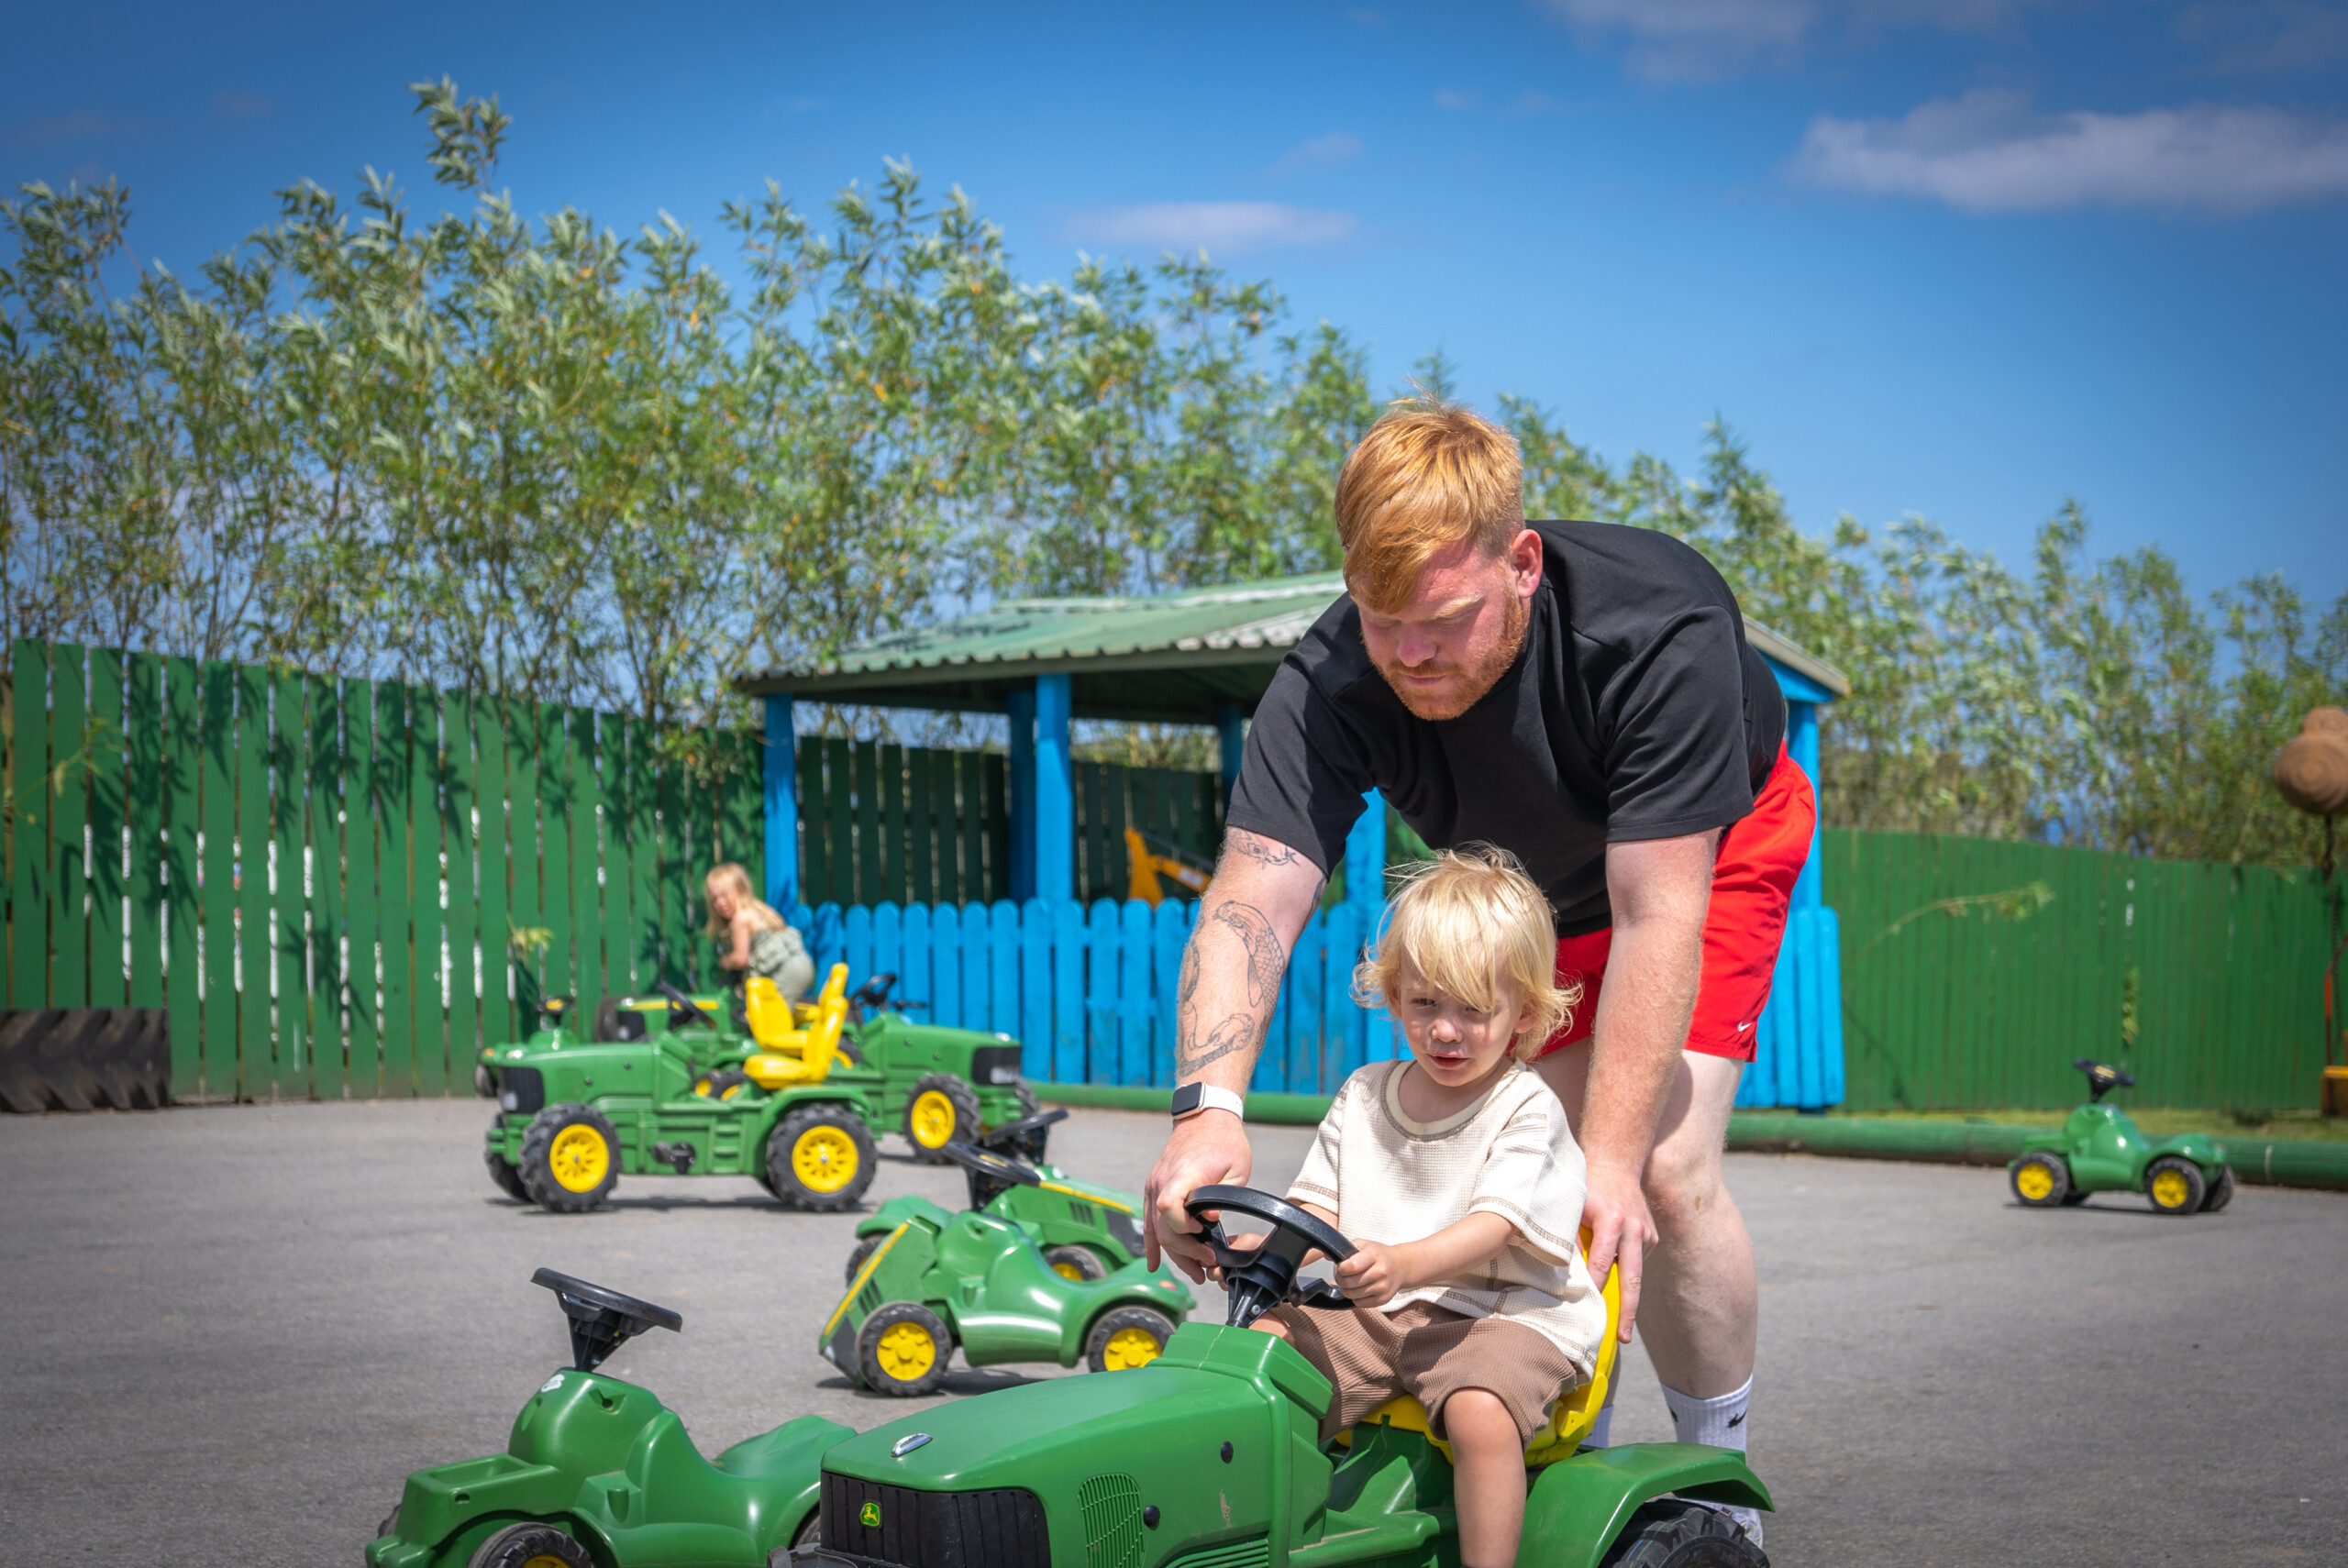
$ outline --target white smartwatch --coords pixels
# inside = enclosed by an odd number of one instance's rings
[[[1244,1119],[1244,1099],[1229,1090],[1202,1083],[1193,1083],[1175,1088],[1171,1101],[1172,1118],[1177,1121],[1209,1109],[1223,1110]]]

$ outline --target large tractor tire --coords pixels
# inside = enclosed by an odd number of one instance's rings
[[[844,1105],[822,1104],[794,1111],[779,1121],[768,1142],[766,1164],[770,1187],[788,1207],[814,1211],[833,1211],[853,1208],[872,1181],[877,1166],[877,1150],[860,1118]]]
[[[953,1141],[975,1142],[980,1132],[980,1110],[977,1094],[965,1080],[949,1074],[930,1074],[917,1082],[906,1105],[903,1130],[917,1162],[945,1165],[944,1144]]]
[[[1768,1557],[1734,1519],[1719,1509],[1687,1498],[1661,1497],[1645,1504],[1635,1512],[1601,1562],[1601,1568],[1767,1568]]]
[[[538,1113],[526,1132],[519,1165],[520,1176],[530,1198],[552,1212],[582,1213],[601,1205],[615,1187],[621,1162],[621,1146],[613,1124],[596,1110],[581,1103],[550,1106]]]
[[[167,1015],[162,1010],[116,1009],[26,1009],[0,1015],[0,1109],[14,1112],[86,1111],[104,1107],[120,1110],[160,1109],[172,1103]],[[233,1086],[211,1085],[216,1095]]]

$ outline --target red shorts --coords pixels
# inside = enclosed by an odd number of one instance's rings
[[[1716,860],[1705,923],[1700,985],[1685,1049],[1750,1063],[1755,1055],[1757,1020],[1767,1001],[1794,884],[1811,849],[1816,812],[1812,784],[1783,748],[1750,813],[1723,834]],[[1557,940],[1556,974],[1561,984],[1578,977],[1584,991],[1569,1025],[1548,1042],[1542,1054],[1590,1038],[1611,944],[1611,928]]]

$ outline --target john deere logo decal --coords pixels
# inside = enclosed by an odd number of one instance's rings
[[[860,1524],[868,1528],[879,1528],[881,1521],[880,1512],[876,1502],[869,1500],[862,1507],[859,1516]]]

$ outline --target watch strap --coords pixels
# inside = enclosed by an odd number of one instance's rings
[[[1178,1121],[1209,1109],[1222,1110],[1244,1118],[1245,1100],[1241,1096],[1227,1089],[1202,1083],[1195,1083],[1179,1087],[1173,1093],[1171,1104],[1172,1117]]]

